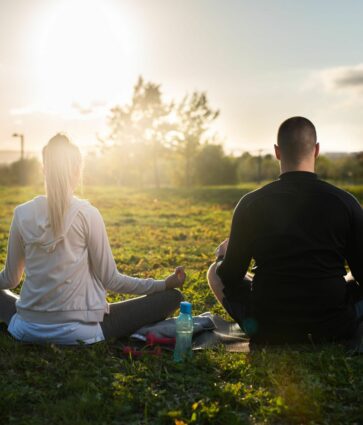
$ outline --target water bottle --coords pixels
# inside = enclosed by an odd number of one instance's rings
[[[183,361],[187,358],[192,356],[192,342],[193,328],[192,307],[191,303],[187,302],[180,302],[180,314],[176,320],[176,342],[174,352],[174,361],[179,362]]]

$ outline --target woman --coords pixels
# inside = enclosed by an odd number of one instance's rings
[[[111,251],[103,220],[98,210],[87,201],[74,197],[73,193],[81,177],[81,155],[79,149],[64,134],[56,134],[43,149],[43,161],[46,191],[46,196],[39,196],[15,209],[10,231],[6,265],[0,276],[0,319],[8,324],[8,330],[16,339],[32,343],[50,342],[60,344],[76,344],[80,341],[89,344],[105,339],[127,336],[144,325],[163,319],[174,311],[182,299],[181,293],[173,288],[181,288],[186,276],[181,266],[176,268],[175,273],[163,280],[133,278],[119,273]],[[106,290],[124,293],[149,295],[109,305],[106,301]],[[26,276],[19,297],[8,290],[18,286],[25,268]]]

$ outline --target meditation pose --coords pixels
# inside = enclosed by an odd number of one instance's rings
[[[93,343],[106,339],[126,336],[143,326],[163,319],[177,309],[182,297],[181,292],[173,288],[181,288],[186,275],[181,267],[177,267],[174,273],[164,280],[144,279],[127,276],[118,272],[110,247],[103,220],[98,210],[87,201],[79,199],[72,195],[81,177],[81,155],[79,149],[64,135],[58,134],[43,148],[43,162],[47,196],[39,196],[30,201],[16,207],[10,231],[6,265],[0,276],[0,320],[8,324],[8,331],[18,340],[35,343],[47,342],[61,344]],[[106,298],[106,290],[122,293],[148,295],[121,302],[108,304]],[[25,268],[25,278],[19,297],[9,290],[19,285]]]
[[[229,240],[224,241],[217,249],[217,260],[208,271],[209,284],[216,297],[230,315],[251,337],[251,341],[256,343],[309,342],[336,341],[350,339],[355,333],[363,315],[363,211],[357,200],[350,194],[318,178],[314,172],[316,159],[319,152],[315,127],[310,121],[302,117],[293,117],[282,123],[278,132],[275,154],[280,163],[281,173],[279,179],[242,197],[234,212]],[[253,279],[247,272],[253,259]],[[346,273],[346,264],[350,267],[351,275]]]

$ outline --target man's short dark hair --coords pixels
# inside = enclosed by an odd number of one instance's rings
[[[285,160],[292,164],[298,164],[307,156],[311,153],[315,146],[317,141],[317,136],[315,127],[311,121],[303,117],[297,116],[298,117],[293,117],[286,120],[280,125],[277,137],[277,143],[280,149],[280,153]]]

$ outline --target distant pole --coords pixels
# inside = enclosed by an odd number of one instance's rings
[[[260,184],[261,182],[261,175],[262,169],[261,171],[262,165],[262,157],[261,155],[263,150],[261,149],[258,150],[257,165],[257,183]]]
[[[20,138],[21,146],[20,156],[20,160],[23,161],[24,159],[24,135],[19,133],[15,133],[11,136],[14,137]]]
[[[20,133],[13,133],[12,137],[20,138],[20,144],[21,142],[20,151],[20,165],[18,179],[19,177],[19,182],[21,185],[25,184],[25,179],[26,181],[24,166],[25,165],[23,161],[24,161],[24,135]]]

